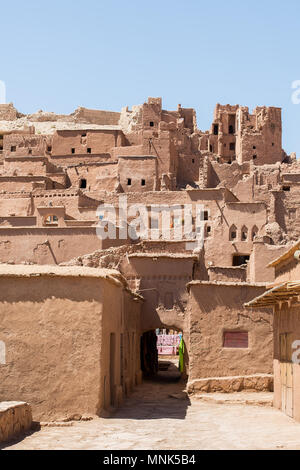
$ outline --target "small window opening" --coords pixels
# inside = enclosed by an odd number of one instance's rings
[[[296,209],[290,209],[289,212],[289,219],[294,220],[296,219],[297,214]]]
[[[213,131],[214,135],[218,135],[219,128],[218,124],[215,124],[213,128]]]
[[[32,149],[28,149],[28,154],[31,155],[32,155]]]
[[[254,151],[256,148],[256,146],[253,146]]]
[[[145,186],[146,185],[146,181],[147,180],[143,179],[141,181],[141,186]]]
[[[285,186],[282,188],[284,190],[282,191],[289,192],[291,188],[289,186]]]
[[[255,225],[252,229],[252,240],[253,242],[256,237],[258,233],[258,229]]]
[[[250,259],[250,255],[233,255],[233,266],[236,267],[245,265]]]
[[[209,216],[208,211],[204,211],[204,220],[207,221],[208,219],[208,214]]]
[[[81,179],[80,182],[80,188],[82,189],[86,189],[87,187],[87,180],[85,179]]]
[[[236,240],[237,236],[237,228],[234,224],[230,229],[229,236],[229,240],[232,241]]]
[[[88,134],[84,133],[80,136],[83,138],[87,136],[87,135]]]
[[[154,127],[154,122],[152,121],[150,121],[150,127]]]
[[[51,152],[52,150],[52,146],[48,146],[47,149],[48,152]]]
[[[210,152],[213,152],[213,147],[214,146],[210,145]]]
[[[11,152],[16,152],[16,146],[11,146]]]
[[[253,160],[256,160],[257,159],[257,155],[253,155]]]
[[[71,151],[72,154],[75,154],[75,148],[72,148]]]
[[[192,159],[192,163],[194,164],[195,163],[195,159]]]
[[[92,152],[91,148],[87,148],[87,153],[91,154],[91,150]]]
[[[230,150],[233,151],[235,150],[235,143],[230,143]]]
[[[247,241],[248,237],[248,228],[245,226],[243,226],[241,230],[241,240],[243,241]]]
[[[130,186],[131,186],[132,181],[131,178],[128,178],[127,181],[127,185]]]
[[[57,224],[58,222],[58,217],[55,215],[49,215],[44,218],[44,225],[48,225]]]
[[[234,134],[235,132],[235,121],[236,117],[235,114],[231,114],[229,115],[228,116],[228,130],[229,134]]]
[[[272,146],[274,146],[275,145],[273,141]]]
[[[246,349],[249,347],[248,332],[238,331],[225,331],[223,337],[223,348],[235,348]]]

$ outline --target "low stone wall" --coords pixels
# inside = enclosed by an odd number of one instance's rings
[[[5,442],[24,433],[30,429],[32,425],[32,415],[30,406],[26,403],[22,402],[0,402],[0,442]]]
[[[226,377],[206,378],[193,380],[187,384],[187,390],[188,394],[192,395],[200,392],[211,393],[219,392],[224,393],[228,393],[239,392],[244,390],[257,392],[266,391],[273,391],[273,375],[267,374],[257,374],[257,375]]]

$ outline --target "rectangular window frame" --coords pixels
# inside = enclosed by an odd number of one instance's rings
[[[222,345],[223,349],[245,350],[250,348],[249,347],[249,331],[243,330],[229,330],[229,329],[223,331],[222,340]]]

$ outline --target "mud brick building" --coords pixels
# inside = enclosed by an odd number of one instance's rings
[[[266,266],[282,255],[299,239],[300,169],[295,154],[287,155],[282,147],[281,109],[273,107],[258,107],[252,112],[240,105],[216,105],[210,130],[198,130],[195,110],[180,105],[173,111],[163,109],[161,98],[150,98],[143,104],[124,108],[117,112],[79,108],[67,116],[42,111],[29,115],[20,114],[11,104],[0,106],[0,281],[1,285],[0,318],[0,339],[7,349],[6,364],[0,364],[0,399],[27,401],[33,405],[33,418],[47,416],[54,419],[77,412],[97,414],[118,404],[141,379],[140,343],[157,328],[169,328],[183,332],[185,346],[184,371],[189,392],[222,390],[227,391],[272,389],[273,315],[268,305],[251,314],[243,305],[263,294],[267,285],[275,281],[278,275],[276,265]],[[128,237],[128,227],[136,215],[131,206],[142,208],[147,227],[143,233],[136,227],[135,237]],[[117,217],[105,220],[99,211],[104,205],[114,207]],[[98,229],[106,222],[114,233],[114,237],[99,237]],[[188,208],[191,228],[178,237],[178,230],[185,226]],[[122,218],[124,196],[128,211],[126,222]],[[164,207],[170,213],[165,234]],[[43,350],[43,363],[38,365],[35,358]],[[54,349],[53,329],[59,346],[59,352]],[[84,386],[92,381],[95,385],[87,391]],[[62,380],[69,382],[66,391],[61,386]],[[61,355],[68,356],[66,364],[61,364]],[[57,375],[51,372],[47,364],[57,369]],[[40,340],[41,333],[50,343]],[[105,270],[114,272],[106,277]],[[201,231],[201,243],[196,244]]]

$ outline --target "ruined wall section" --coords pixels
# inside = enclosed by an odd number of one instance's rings
[[[0,104],[0,121],[13,121],[17,119],[18,115],[18,113],[16,109],[11,102],[8,104]]]
[[[149,98],[148,101],[141,106],[135,107],[130,111],[126,108],[122,110],[120,121],[121,127],[125,134],[128,145],[114,149],[114,157],[127,156],[147,156],[152,155],[157,157],[158,167],[158,182],[157,189],[175,190],[179,186],[185,187],[188,183],[192,185],[199,180],[199,159],[200,155],[199,146],[199,139],[197,133],[196,115],[194,109],[190,108],[183,108],[179,105],[176,111],[167,111],[162,109],[162,102],[161,98]],[[196,164],[192,173],[187,170],[190,163],[194,164],[197,159],[198,165]]]
[[[243,181],[249,173],[246,168],[222,168],[221,163],[233,164],[238,156],[239,163],[252,160],[245,156],[247,136],[253,133],[263,156],[255,159],[254,165],[279,161],[276,156],[281,148],[281,110],[277,108],[255,108],[253,115],[249,114],[248,108],[217,104],[212,125],[208,132],[198,131],[195,110],[191,108],[183,108],[179,104],[176,111],[169,111],[162,109],[162,98],[150,98],[142,105],[133,107],[131,111],[125,108],[119,113],[89,110],[81,107],[69,116],[40,112],[26,117],[32,119],[31,123],[52,124],[48,135],[18,136],[5,136],[3,151],[5,155],[45,155],[55,164],[67,169],[71,165],[85,165],[95,162],[104,163],[110,161],[118,161],[118,157],[139,157],[155,156],[157,160],[157,182],[152,186],[159,190],[174,190],[186,187],[215,187],[225,182],[232,189],[239,180]],[[102,125],[103,129],[75,129],[75,125],[84,125],[85,122],[91,125]],[[239,196],[244,200],[251,183],[247,187],[242,184],[238,189]],[[125,176],[118,173],[118,180],[112,179],[112,191],[119,189],[118,183]],[[61,126],[67,123],[69,118],[69,128],[57,128],[56,123]],[[103,178],[104,189],[108,189],[108,180]],[[92,191],[99,188],[99,182],[95,187],[89,186]],[[204,159],[208,159],[212,166],[207,165]],[[251,200],[257,200],[255,194]],[[140,191],[146,190],[141,186]]]
[[[231,163],[236,160],[241,164],[247,161],[253,161],[255,165],[272,164],[277,162],[281,162],[287,157],[282,148],[282,136],[281,109],[273,107],[257,107],[251,115],[248,108],[237,105],[234,106],[217,104],[214,113],[214,118],[207,138],[202,136],[201,148],[206,149],[217,157],[217,160],[221,163]]]
[[[237,159],[240,163],[251,160],[255,161],[255,165],[270,164],[283,161],[282,138],[281,108],[269,107],[259,107],[255,108],[253,115],[249,114],[248,108],[241,107],[237,114],[237,134],[236,149]]]
[[[45,156],[48,150],[48,147],[51,146],[51,137],[34,134],[13,134],[4,135],[3,144],[3,150],[5,156],[30,156],[28,155],[37,156]]]
[[[120,118],[121,113],[117,112],[103,110],[99,110],[89,109],[82,107],[78,107],[75,111],[71,116],[74,118],[75,122],[89,123],[99,125],[118,125]]]
[[[288,236],[283,238],[284,241],[295,241],[299,239],[300,235],[299,213],[300,195],[300,183],[289,186],[287,190],[272,190],[271,195],[270,211],[272,214],[272,223],[278,224],[280,230]]]
[[[214,113],[214,119],[209,132],[208,145],[208,150],[213,153],[218,155],[220,161],[230,163],[235,160],[236,150],[236,141],[235,137],[236,129],[236,114],[238,109],[238,105],[233,106],[229,105],[223,106],[217,103]]]

